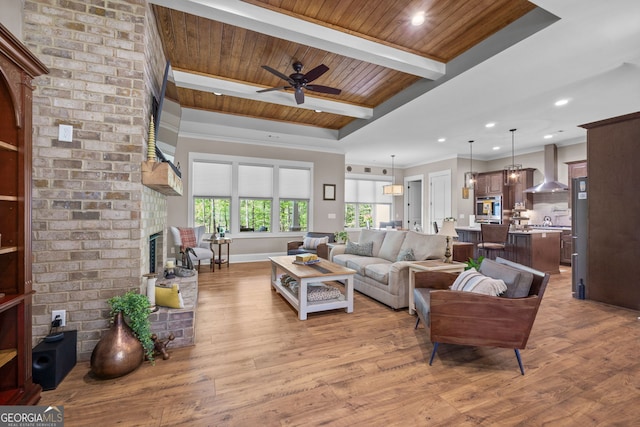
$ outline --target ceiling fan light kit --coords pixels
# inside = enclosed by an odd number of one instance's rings
[[[262,68],[268,71],[278,77],[286,81],[288,85],[269,88],[257,91],[257,93],[262,93],[270,91],[293,89],[296,102],[299,105],[304,103],[304,93],[303,89],[323,93],[337,95],[341,93],[340,89],[319,85],[311,85],[310,83],[317,79],[330,69],[325,65],[321,64],[305,74],[301,73],[303,65],[300,61],[295,61],[292,66],[295,72],[288,76],[266,65],[262,65]]]

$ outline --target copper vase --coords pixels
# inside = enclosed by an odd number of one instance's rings
[[[144,350],[142,345],[131,329],[124,320],[122,312],[118,312],[115,316],[114,323],[107,333],[102,337],[94,349],[91,356],[91,369],[94,375],[99,378],[104,379],[116,378],[128,374],[140,366],[143,361],[144,355]]]

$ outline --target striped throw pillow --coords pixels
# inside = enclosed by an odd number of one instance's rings
[[[477,293],[493,296],[498,296],[507,290],[507,287],[504,281],[486,276],[478,272],[473,268],[465,271],[459,275],[449,289],[456,290]]]
[[[326,236],[324,237],[316,237],[318,238],[310,237],[304,237],[303,244],[303,249],[314,250],[316,250],[319,244],[327,244],[328,242],[328,237]]]

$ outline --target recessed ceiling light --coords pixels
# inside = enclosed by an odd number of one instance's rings
[[[411,20],[411,24],[415,26],[419,26],[423,24],[425,21],[425,12],[416,12],[418,13],[414,14]]]
[[[492,149],[495,151],[500,150],[501,147],[497,146],[494,146]]]
[[[569,100],[567,99],[561,99],[557,101],[556,101],[554,105],[557,106],[563,106],[567,104],[568,104]]]
[[[551,134],[546,134],[548,135],[544,135],[544,139],[549,139],[553,138],[553,135]]]
[[[441,143],[446,141],[446,138],[439,138],[437,141]]]
[[[488,128],[492,128],[497,124],[494,122],[490,122],[486,124],[485,127]]]

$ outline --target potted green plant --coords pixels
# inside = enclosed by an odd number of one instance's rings
[[[470,258],[466,261],[466,265],[465,270],[470,270],[468,269],[475,268],[477,271],[485,257],[481,256],[476,259]]]
[[[344,244],[348,239],[348,233],[345,231],[338,231],[334,233],[334,237],[336,242]]]
[[[150,304],[147,296],[131,291],[119,296],[115,296],[107,300],[111,308],[110,315],[113,319],[120,311],[128,320],[128,324],[142,345],[146,356],[149,361],[153,362],[153,356],[154,344],[151,338],[150,322],[149,318],[150,312]]]

